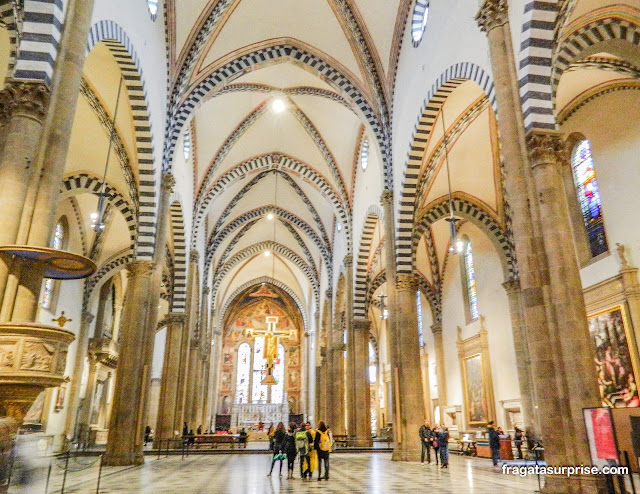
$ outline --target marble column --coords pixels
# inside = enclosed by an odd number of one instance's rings
[[[356,447],[372,447],[371,414],[370,384],[368,375],[369,361],[369,338],[371,322],[367,319],[354,319],[353,323],[354,349],[354,385],[355,419],[355,426],[354,430]]]
[[[167,324],[163,367],[160,390],[157,422],[154,440],[157,448],[161,441],[175,437],[174,431],[181,431],[182,427],[180,417],[176,417],[176,412],[178,396],[178,380],[180,365],[182,335],[185,330],[186,314],[171,313],[166,317]]]
[[[103,464],[109,466],[136,465],[144,463],[142,433],[143,429],[141,405],[144,399],[145,383],[148,377],[145,362],[146,333],[147,313],[150,308],[149,286],[151,285],[154,265],[152,261],[136,261],[127,266],[128,285],[120,336],[120,354],[106,451],[103,457]]]
[[[347,402],[347,431],[350,436],[356,435],[357,422],[356,411],[357,406],[355,394],[356,377],[355,376],[355,341],[353,323],[353,256],[348,254],[344,259],[343,263],[345,270],[345,328],[347,339],[346,383],[345,381]]]
[[[526,329],[523,318],[520,296],[520,285],[518,279],[513,279],[502,284],[507,294],[509,305],[514,345],[516,356],[516,364],[518,372],[518,379],[520,391],[520,396],[521,410],[524,430],[528,434],[540,429],[540,424],[535,424],[533,407],[535,390],[533,384],[533,378],[531,374],[531,359],[526,337]]]
[[[67,439],[72,439],[75,435],[75,428],[77,416],[76,414],[79,404],[79,394],[85,361],[87,354],[90,326],[94,319],[94,315],[86,311],[82,313],[82,318],[80,327],[76,341],[76,350],[73,371],[69,385],[66,412],[64,433]]]
[[[222,355],[222,333],[219,328],[215,327],[213,330],[212,335],[213,339],[212,352],[210,388],[211,396],[211,409],[212,423],[215,422],[215,418],[218,411],[218,404],[219,382],[220,370]]]
[[[201,420],[205,429],[209,426],[211,417],[210,389],[211,385],[210,381],[211,351],[212,336],[209,324],[208,306],[210,289],[208,286],[204,286],[202,292],[200,311],[200,326],[203,337],[201,339],[202,371],[201,400]]]
[[[186,306],[187,306],[187,321],[188,335],[187,348],[182,352],[187,356],[186,361],[187,369],[185,389],[184,421],[187,422],[189,428],[195,431],[198,425],[196,415],[197,388],[198,384],[199,352],[198,317],[198,289],[197,280],[199,253],[193,249],[189,254],[189,265]]]
[[[433,335],[436,365],[436,379],[438,391],[438,404],[440,412],[440,420],[443,420],[444,409],[447,405],[446,370],[444,355],[444,351],[442,329],[442,322],[437,322],[430,327]]]
[[[394,343],[398,346],[393,353],[399,356],[396,361],[392,363],[392,372],[397,384],[396,413],[396,426],[400,435],[395,444],[392,459],[402,461],[419,461],[421,450],[420,442],[414,439],[420,427],[424,422],[425,415],[422,391],[423,387],[421,375],[419,338],[417,324],[417,307],[415,301],[417,286],[417,282],[414,275],[398,274],[396,283],[397,295],[397,326],[398,331]]]

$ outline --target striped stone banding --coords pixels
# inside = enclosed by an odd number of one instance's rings
[[[267,94],[278,93],[283,94],[290,97],[295,96],[304,96],[309,95],[328,99],[337,103],[354,112],[354,106],[335,92],[329,90],[312,87],[295,87],[283,89],[263,84],[255,83],[238,83],[231,84],[220,89],[215,95],[218,96],[239,92],[254,92]]]
[[[447,98],[455,89],[468,80],[476,82],[484,92],[493,108],[496,112],[495,90],[493,82],[489,75],[480,67],[470,62],[466,62],[453,65],[443,72],[433,84],[423,104],[415,130],[412,137],[404,177],[402,191],[397,218],[396,247],[397,270],[399,274],[409,274],[413,271],[412,266],[411,236],[413,229],[415,209],[418,198],[417,193],[418,181],[421,167],[430,135],[440,109]]]
[[[153,136],[148,99],[146,92],[144,79],[139,58],[130,39],[122,27],[112,21],[105,20],[97,23],[91,27],[87,47],[87,54],[100,42],[104,42],[114,57],[122,73],[129,100],[131,104],[131,113],[134,125],[135,139],[139,179],[139,221],[136,254],[137,260],[152,260],[155,246],[156,219],[156,182],[154,164]]]
[[[0,22],[7,30],[9,38],[9,57],[8,70],[6,77],[9,79],[13,77],[13,72],[17,61],[19,42],[22,29],[22,24],[23,12],[20,7],[20,3],[15,0],[0,0]]]
[[[355,277],[353,314],[355,318],[366,319],[366,310],[365,305],[367,290],[368,259],[369,259],[375,228],[378,222],[384,216],[380,206],[374,205],[368,209],[366,219],[364,224],[359,246]]]
[[[86,232],[84,224],[80,207],[76,198],[73,196],[68,199],[74,212],[82,246],[82,251],[85,256],[88,254],[88,246]]]
[[[416,47],[419,45],[422,39],[424,32],[423,24],[424,16],[428,14],[429,4],[429,0],[416,0],[416,2],[413,11],[411,22],[411,30],[413,46]]]
[[[83,303],[83,312],[88,308],[88,303],[96,288],[100,285],[102,281],[111,277],[115,272],[120,270],[135,260],[134,252],[129,248],[125,248],[112,256],[90,277],[85,281],[85,297]]]
[[[184,313],[186,309],[187,277],[187,259],[186,238],[182,207],[179,201],[174,201],[169,208],[174,250],[173,292],[171,308],[171,313]]]
[[[365,310],[365,314],[368,313],[369,309],[373,302],[373,295],[378,288],[383,285],[387,281],[386,276],[386,270],[383,270],[378,273],[375,278],[369,281],[367,285],[366,296],[364,302]]]

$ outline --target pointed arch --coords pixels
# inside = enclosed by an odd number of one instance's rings
[[[184,313],[186,309],[187,275],[187,265],[186,246],[185,227],[182,206],[180,202],[176,200],[169,207],[171,230],[173,238],[174,253],[173,258],[173,296],[170,313]]]
[[[368,208],[359,245],[358,256],[356,268],[354,294],[354,318],[366,319],[366,309],[367,275],[367,266],[372,244],[373,235],[376,226],[379,220],[381,221],[383,217],[383,213],[381,209],[378,205],[373,205]]]

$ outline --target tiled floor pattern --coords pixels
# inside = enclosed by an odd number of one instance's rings
[[[449,469],[444,470],[432,465],[392,462],[390,454],[383,453],[367,454],[334,454],[331,459],[331,477],[329,481],[316,481],[317,473],[312,482],[303,482],[299,477],[299,468],[296,462],[295,479],[286,480],[286,462],[283,469],[284,477],[266,477],[271,462],[268,455],[239,455],[191,456],[182,460],[179,456],[164,458],[148,457],[143,467],[116,467],[104,468],[99,493],[126,493],[185,494],[213,493],[218,494],[330,493],[377,494],[414,493],[426,490],[440,494],[461,494],[534,493],[538,486],[536,478],[523,478],[505,475],[492,469],[489,460],[453,457]],[[66,482],[65,493],[96,493],[97,464],[84,470],[69,473]],[[41,473],[39,478],[27,486],[14,487],[8,492],[18,494],[26,493],[33,494],[44,493],[44,479]],[[59,493],[62,479],[61,470],[55,466],[47,494]]]

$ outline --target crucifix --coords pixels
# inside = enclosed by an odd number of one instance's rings
[[[265,340],[264,349],[264,357],[267,361],[266,368],[266,376],[261,382],[262,385],[273,385],[277,384],[273,372],[278,356],[278,344],[280,338],[295,339],[295,330],[285,331],[277,329],[278,316],[266,316],[266,330],[257,330],[253,328],[247,328],[246,333],[247,337],[264,336]]]

